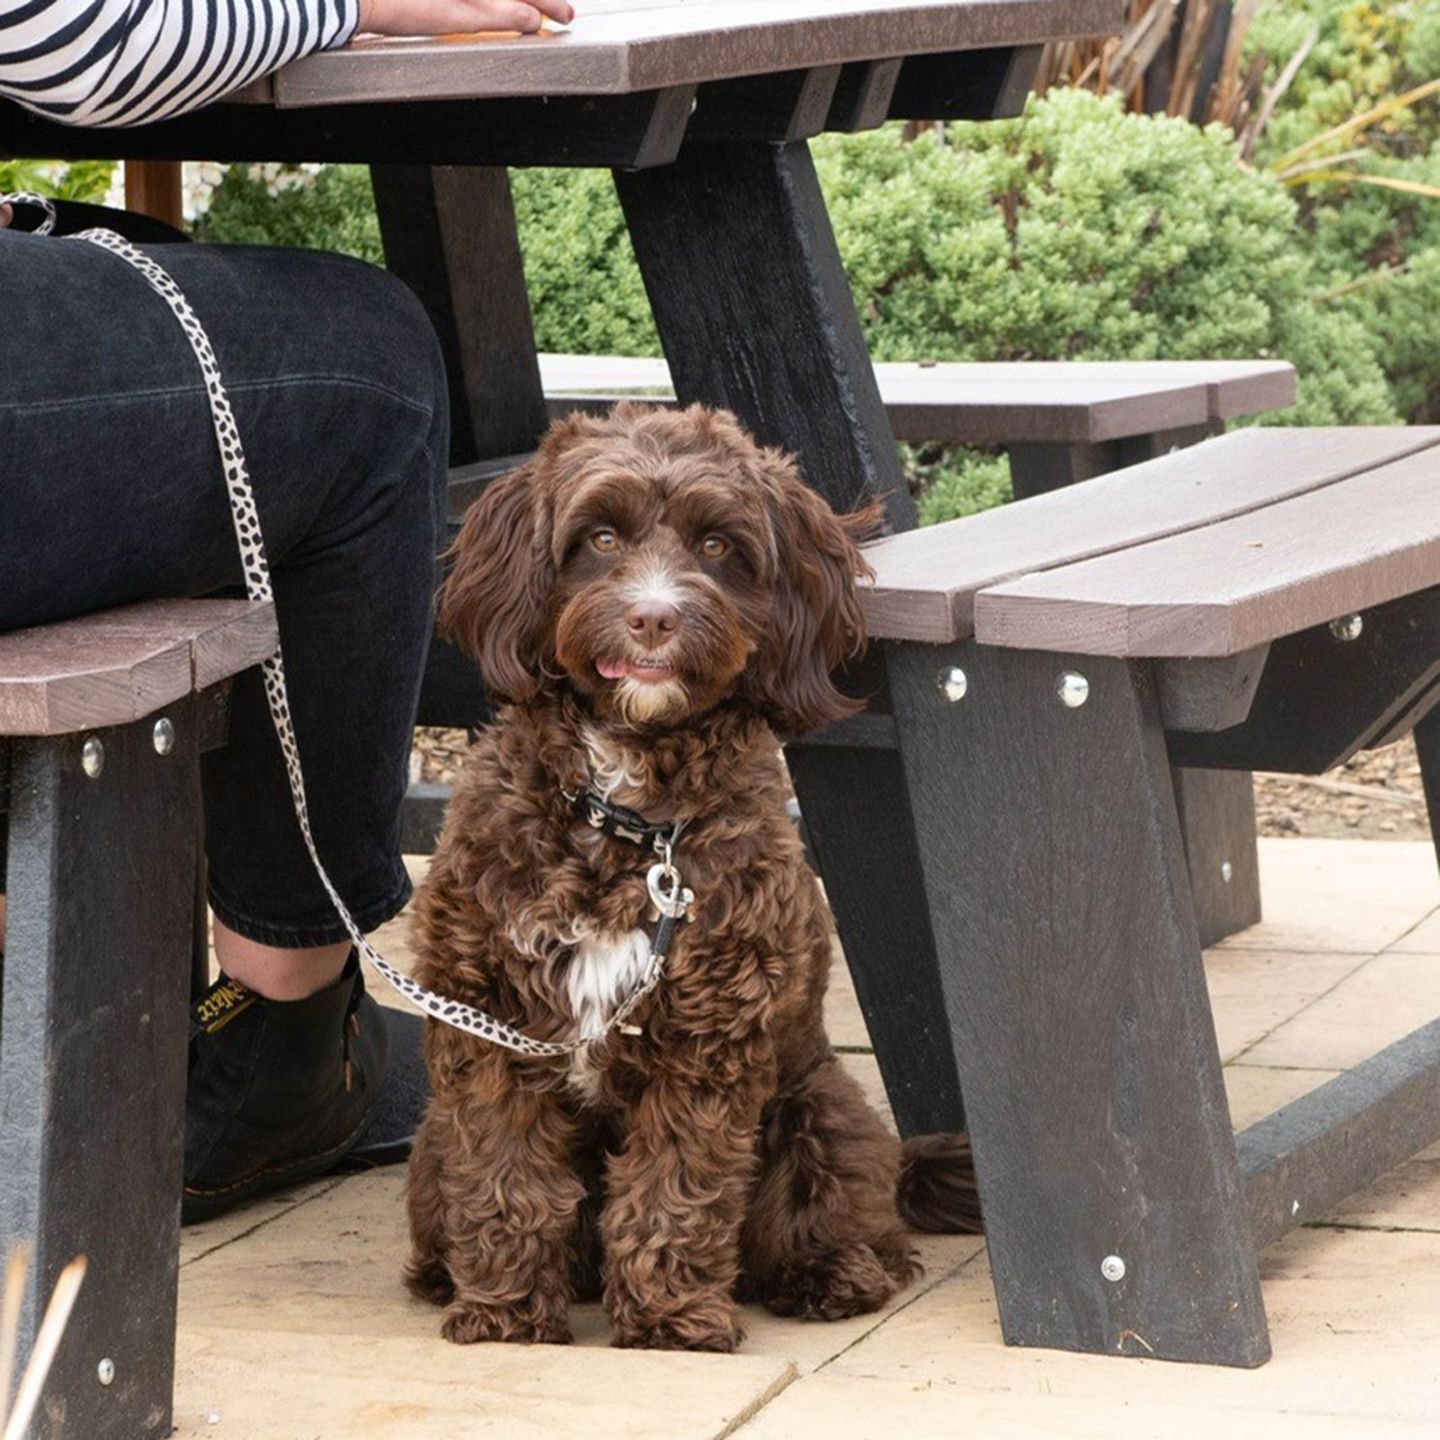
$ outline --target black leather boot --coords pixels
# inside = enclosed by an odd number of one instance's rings
[[[341,975],[330,987],[294,1003],[268,1000],[223,975],[195,1005],[187,1096],[182,1217],[184,1224],[211,1218],[257,1195],[334,1169],[361,1135],[381,1095],[388,1057],[387,1031],[378,1005],[365,991],[357,955],[353,951]]]

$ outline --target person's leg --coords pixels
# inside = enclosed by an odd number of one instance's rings
[[[187,295],[214,343],[247,454],[271,563],[294,716],[317,844],[332,877],[362,929],[396,914],[410,891],[398,854],[399,809],[430,619],[446,445],[445,383],[437,346],[417,302],[390,277],[348,260],[306,252],[175,246],[155,250]],[[242,575],[206,398],[189,345],[169,310],[123,261],[80,242],[0,234],[0,624],[4,630],[144,598],[234,589]],[[278,1001],[319,992],[307,1005],[328,1025],[348,939],[312,869],[301,839],[257,672],[235,683],[228,745],[204,762],[207,849],[217,949],[229,976]],[[274,1005],[270,1030],[301,1032],[296,1010]],[[339,1005],[337,1027],[354,1019],[349,999]],[[226,1025],[227,1043],[246,1028]]]

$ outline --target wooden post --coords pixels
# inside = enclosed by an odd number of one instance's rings
[[[126,160],[124,164],[125,198],[127,209],[147,215],[179,229],[183,229],[183,176],[182,161],[142,161]]]

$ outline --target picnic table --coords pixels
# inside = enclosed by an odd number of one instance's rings
[[[454,466],[530,451],[548,421],[505,167],[561,165],[611,167],[680,397],[728,406],[765,441],[800,453],[808,479],[840,509],[881,494],[899,530],[915,517],[805,141],[824,130],[866,130],[890,118],[979,119],[1018,113],[1045,42],[1115,33],[1123,22],[1124,0],[734,0],[592,0],[569,31],[409,42],[371,38],[298,62],[241,95],[193,116],[119,131],[68,129],[0,104],[0,155],[230,161],[350,161],[370,164],[388,266],[419,293],[438,329],[451,377]],[[174,1275],[148,1275],[112,1262],[101,1247],[52,1385],[70,1398],[67,1433],[126,1437],[169,1425],[171,1347],[164,1340]],[[116,1176],[77,1170],[65,1196],[68,1224],[49,1239],[41,1220],[36,1290],[53,1283],[65,1234],[104,1231]],[[141,1152],[158,1114],[179,1102],[146,1081],[110,1096],[105,1123],[112,1146]],[[132,1204],[130,1220],[173,1240],[174,1206],[141,1216]],[[97,1357],[106,1356],[127,1382],[102,1389],[93,1383]]]

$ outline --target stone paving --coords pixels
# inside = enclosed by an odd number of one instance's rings
[[[753,1309],[743,1351],[730,1357],[614,1351],[598,1307],[579,1307],[574,1347],[452,1347],[439,1340],[436,1311],[406,1296],[398,1280],[405,1247],[399,1170],[318,1182],[184,1234],[176,1434],[218,1440],[620,1440],[894,1440],[1209,1436],[1365,1440],[1440,1434],[1440,1145],[1265,1252],[1262,1272],[1276,1358],[1254,1372],[1016,1349],[1002,1345],[983,1241],[964,1237],[922,1237],[926,1276],[881,1314],[829,1325],[781,1320]],[[1234,1122],[1243,1126],[1440,1013],[1440,883],[1429,843],[1328,840],[1262,840],[1266,922],[1208,952],[1207,963]],[[830,1004],[831,1036],[879,1104],[884,1094],[844,966],[837,963]],[[403,921],[381,934],[385,953],[403,951]]]

